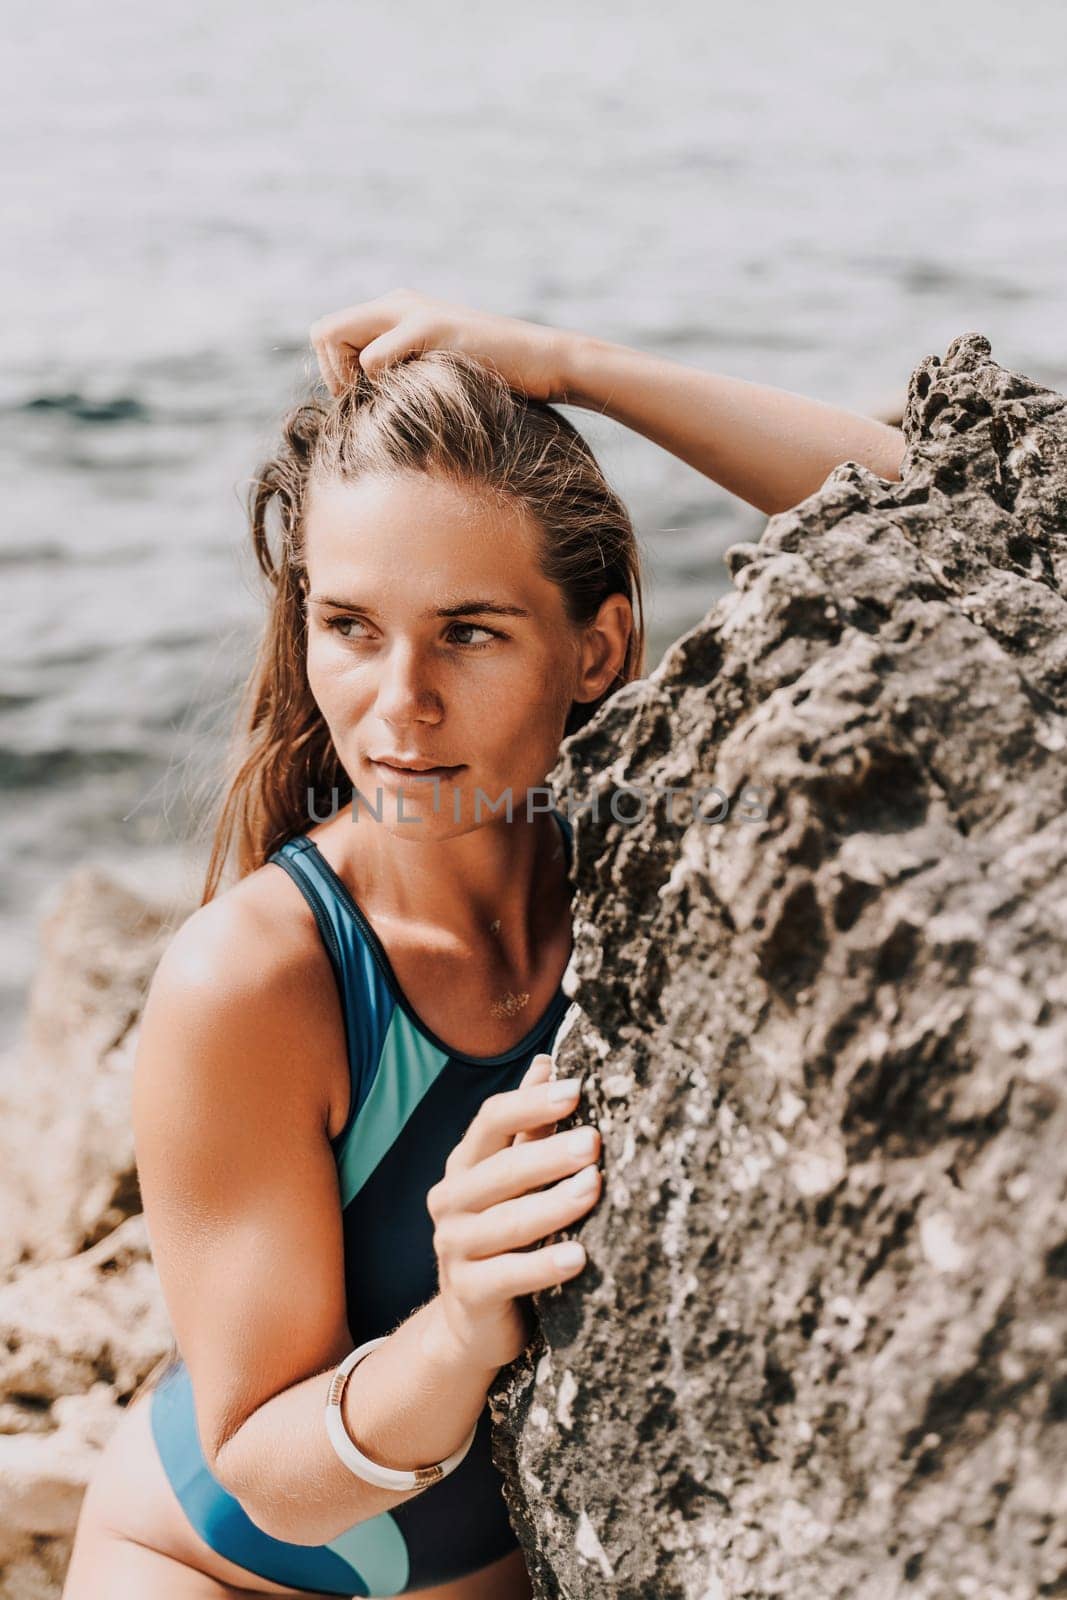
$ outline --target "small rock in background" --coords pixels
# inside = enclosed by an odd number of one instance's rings
[[[131,1395],[169,1349],[172,1335],[153,1265],[136,1182],[130,1105],[131,1069],[141,1009],[153,971],[176,923],[176,912],[143,899],[96,869],[86,867],[70,875],[55,911],[42,923],[40,964],[32,987],[24,1033],[0,1108],[0,1201],[5,1219],[0,1307],[0,1590],[5,1600],[41,1600],[60,1593],[82,1496],[97,1459]]]

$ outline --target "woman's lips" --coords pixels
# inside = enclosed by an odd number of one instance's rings
[[[371,764],[377,772],[392,780],[419,778],[445,778],[453,776],[464,769],[465,764],[450,767],[440,766],[419,770],[401,768],[382,763],[372,761]]]

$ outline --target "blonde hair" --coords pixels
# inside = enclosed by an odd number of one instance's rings
[[[550,406],[512,390],[498,373],[460,353],[435,350],[367,374],[358,367],[353,382],[330,404],[313,396],[284,416],[281,447],[259,468],[247,500],[254,554],[273,591],[269,613],[239,714],[235,764],[217,813],[201,904],[214,897],[231,853],[235,853],[238,879],[259,868],[276,849],[307,826],[311,796],[320,815],[329,811],[334,790],[348,794],[350,785],[308,684],[305,665],[305,510],[311,481],[356,481],[364,475],[416,471],[437,474],[461,486],[511,502],[532,515],[540,529],[540,570],[562,590],[566,615],[577,628],[592,620],[606,596],[619,592],[629,599],[635,616],[625,659],[616,679],[595,702],[572,704],[563,737],[579,729],[615,689],[644,672],[645,634],[638,546],[629,512],[606,480],[588,443],[564,416]],[[278,555],[271,552],[267,517],[273,505],[281,515]]]

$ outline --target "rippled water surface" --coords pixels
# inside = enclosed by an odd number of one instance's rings
[[[1062,80],[1067,21],[1059,3],[842,6],[664,4],[627,11],[597,3],[451,8],[416,0],[387,16],[310,0],[286,12],[193,0],[176,10],[58,1],[14,14],[5,26],[15,65],[2,106],[8,248],[0,259],[0,394],[5,501],[0,560],[5,625],[0,636],[0,1035],[12,1038],[36,955],[38,923],[74,866],[95,861],[139,881],[193,893],[201,857],[184,842],[255,638],[260,601],[240,505],[246,482],[308,373],[306,328],[318,314],[404,284],[498,311],[588,330],[683,361],[874,411],[895,403],[916,360],[970,328],[989,335],[997,358],[1059,388],[1067,383],[1067,127]],[[648,561],[651,661],[726,588],[723,548],[762,529],[764,518],[647,441],[588,412],[573,412],[633,509]]]

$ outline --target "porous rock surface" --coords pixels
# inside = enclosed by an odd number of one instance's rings
[[[551,780],[558,797],[600,804],[576,814],[574,998],[555,1072],[586,1076],[577,1117],[602,1129],[603,1195],[578,1229],[589,1263],[573,1282],[535,1297],[539,1335],[493,1386],[494,1453],[540,1600],[763,1600],[888,1600],[900,1596],[1025,1600],[1067,1591],[1067,401],[992,361],[987,339],[969,333],[918,365],[908,388],[902,482],[885,482],[854,463],[839,465],[817,492],[726,555],[735,586],[645,680],[622,689],[567,745]]]
[[[169,1347],[171,1331],[152,1258],[136,1179],[130,1101],[132,1063],[144,994],[169,935],[172,910],[132,891],[99,868],[84,866],[69,875],[55,909],[42,923],[40,958],[29,998],[24,1035],[0,1075],[0,1392],[0,1600],[53,1600],[61,1592],[84,1490],[128,1400]]]

